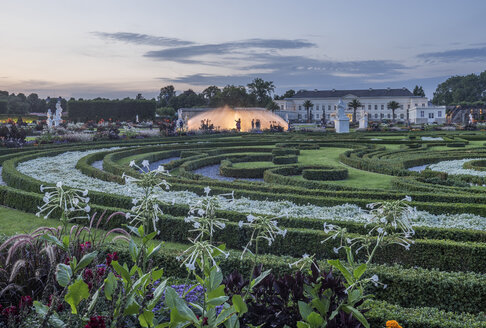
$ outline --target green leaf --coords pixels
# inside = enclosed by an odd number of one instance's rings
[[[40,238],[40,240],[46,241],[50,243],[54,244],[60,248],[64,250],[68,250],[67,249],[61,241],[56,237],[52,235],[48,234],[43,234]]]
[[[62,241],[63,245],[66,250],[69,248],[70,240],[69,236],[67,235],[65,235],[62,239]]]
[[[166,292],[166,303],[172,311],[171,312],[171,319],[172,317],[172,313],[174,309],[178,310],[176,314],[183,318],[192,322],[199,322],[196,316],[190,308],[186,305],[185,301],[181,299],[175,290],[171,287],[167,287]]]
[[[53,312],[49,318],[48,321],[49,325],[55,328],[65,328],[66,324],[61,320],[56,312]],[[33,305],[34,305],[36,313],[42,317],[40,318],[44,318],[49,310],[49,307],[45,305],[38,301],[34,301]]]
[[[142,327],[152,327],[153,325],[154,314],[153,312],[148,310],[144,310],[142,314],[138,317],[139,322]]]
[[[70,266],[62,263],[57,265],[56,272],[56,279],[60,286],[65,287],[68,285],[72,276],[72,271]]]
[[[146,236],[144,236],[142,240],[143,244],[146,244],[148,241],[153,239],[157,234],[157,232],[155,231],[151,233]]]
[[[71,308],[73,314],[77,314],[77,305],[84,299],[90,298],[89,297],[89,290],[88,285],[81,279],[77,279],[73,284],[68,287],[68,291],[64,298],[67,303],[70,304]]]
[[[209,299],[222,296],[225,296],[225,291],[224,293],[225,286],[223,285],[219,285],[218,287],[214,289],[207,293],[207,298]]]
[[[206,304],[213,306],[217,306],[221,305],[226,302],[229,298],[228,296],[221,296],[213,298],[207,300]]]
[[[360,321],[362,325],[366,328],[370,328],[370,326],[367,320],[361,312],[355,308],[347,305],[343,305],[342,308],[346,313],[352,313],[355,318],[359,321]]]
[[[330,265],[335,267],[342,273],[349,285],[353,284],[354,280],[352,275],[348,270],[340,261],[341,260],[328,260],[328,262]]]
[[[100,289],[98,289],[95,293],[92,298],[89,306],[88,307],[88,313],[91,313],[93,310],[99,297],[100,291]]]
[[[241,315],[245,314],[248,310],[247,306],[241,295],[237,294],[234,294],[232,298],[232,302],[233,306],[237,312]]]
[[[367,264],[365,263],[363,263],[354,270],[353,275],[355,279],[359,280],[360,278],[365,272],[367,268]]]
[[[110,264],[112,264],[112,266],[119,275],[124,279],[127,284],[129,284],[131,280],[130,274],[129,274],[128,270],[121,266],[117,261],[114,261]]]
[[[221,283],[223,279],[223,275],[221,270],[219,270],[215,267],[214,266],[210,273],[209,281],[208,292],[209,292],[218,287]]]
[[[112,296],[117,284],[117,280],[113,272],[110,272],[107,277],[104,281],[104,292],[106,299],[111,300],[112,300]]]
[[[312,312],[312,308],[306,303],[302,301],[298,301],[298,305],[300,314],[303,319],[306,320],[307,320],[307,318]]]
[[[75,273],[89,265],[97,256],[98,252],[96,251],[89,253],[84,255],[76,266],[74,273]]]
[[[133,294],[127,298],[127,302],[123,313],[125,314],[123,315],[134,315],[139,313],[140,307],[140,306],[136,301],[133,295]]]
[[[309,324],[313,327],[319,327],[324,323],[324,319],[319,314],[315,312],[311,312],[306,319]]]
[[[216,319],[214,323],[216,327],[222,324],[231,317],[231,316],[235,314],[235,309],[232,307],[227,308],[223,309]]]
[[[157,286],[153,293],[153,297],[148,306],[151,309],[158,303],[165,290],[166,286],[168,280],[166,279]]]
[[[158,253],[162,245],[163,244],[160,244],[158,245],[154,248],[149,251],[147,255],[147,259],[149,259],[157,253]]]
[[[309,324],[305,322],[300,321],[298,322],[297,323],[297,328],[310,328],[310,325]]]
[[[133,262],[136,263],[137,263],[138,255],[139,252],[138,248],[133,239],[130,239],[129,244],[129,253]]]
[[[259,276],[250,282],[250,287],[252,288],[259,284],[264,278],[270,274],[271,270],[269,270],[262,272]]]
[[[162,269],[158,270],[154,270],[150,273],[152,273],[152,280],[156,281],[157,280],[161,279],[164,270]]]

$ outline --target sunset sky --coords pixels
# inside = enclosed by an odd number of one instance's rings
[[[246,84],[256,77],[275,82],[278,95],[288,89],[340,89],[394,87],[413,87],[421,84],[430,98],[437,85],[449,76],[476,73],[486,70],[486,1],[479,0],[445,1],[281,1],[253,0],[239,1],[228,0],[212,1],[126,1],[116,0],[48,1],[2,1],[0,13],[0,90],[26,93],[37,92],[41,97],[54,96],[91,98],[100,96],[111,98],[133,97],[140,92],[147,98],[155,97],[161,87],[172,83],[179,91],[189,88],[200,91],[209,85]]]

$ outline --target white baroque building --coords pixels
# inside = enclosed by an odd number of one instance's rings
[[[351,119],[353,113],[353,109],[346,104],[357,98],[363,106],[357,109],[357,121],[360,117],[360,113],[364,110],[368,115],[369,121],[392,121],[392,111],[386,107],[390,101],[396,101],[401,105],[395,112],[395,120],[398,122],[406,122],[407,118],[407,110],[411,123],[443,123],[446,117],[445,108],[441,108],[429,106],[427,97],[414,96],[407,88],[395,89],[369,89],[361,90],[317,90],[311,91],[303,90],[296,93],[293,97],[275,101],[280,107],[280,112],[289,112],[294,113],[293,117],[295,122],[307,122],[307,111],[303,104],[309,99],[313,105],[309,111],[311,122],[321,122],[324,116],[326,123],[334,119],[337,109],[337,104],[340,98],[346,105],[346,115]],[[423,120],[421,108],[425,109],[423,114],[427,116],[427,120]],[[434,114],[429,120],[429,113],[433,110]],[[410,116],[413,111],[414,119]]]

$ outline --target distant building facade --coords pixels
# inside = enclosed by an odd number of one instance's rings
[[[357,98],[363,106],[357,109],[357,119],[359,119],[362,111],[368,114],[369,121],[392,121],[393,119],[391,110],[387,108],[387,104],[391,101],[395,101],[400,104],[400,108],[395,110],[395,121],[400,122],[406,122],[408,110],[410,123],[442,123],[442,117],[445,123],[445,108],[438,109],[428,104],[428,99],[425,97],[415,96],[407,88],[395,89],[369,89],[360,90],[320,90],[309,91],[305,90],[297,92],[293,97],[275,101],[279,106],[281,111],[292,112],[296,113],[295,117],[297,122],[307,122],[307,111],[303,104],[308,100],[314,105],[309,109],[310,122],[321,122],[323,117],[328,122],[334,119],[337,109],[337,104],[340,98],[346,105],[346,115],[351,119],[354,110],[346,104]],[[436,121],[429,120],[429,113],[433,112],[433,117]],[[421,108],[426,116],[427,120],[423,120]],[[414,110],[414,116],[416,121],[412,120],[411,114]]]

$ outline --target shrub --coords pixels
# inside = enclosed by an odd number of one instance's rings
[[[303,177],[308,180],[317,180],[321,181],[334,180],[345,180],[348,176],[348,170],[344,168],[330,167],[324,167],[319,169],[304,169],[302,172]]]
[[[143,100],[131,100],[72,100],[68,101],[68,116],[70,120],[80,121],[84,121],[88,118],[98,120],[102,119],[107,120],[134,121],[138,114],[140,120],[150,119],[150,120],[155,118],[155,101]]]
[[[272,160],[273,163],[276,164],[288,164],[297,163],[298,161],[298,156],[294,155],[289,155],[285,156],[274,156]]]
[[[486,171],[486,160],[472,160],[474,161],[470,161],[463,164],[463,168],[466,169],[470,169],[480,171]]]

